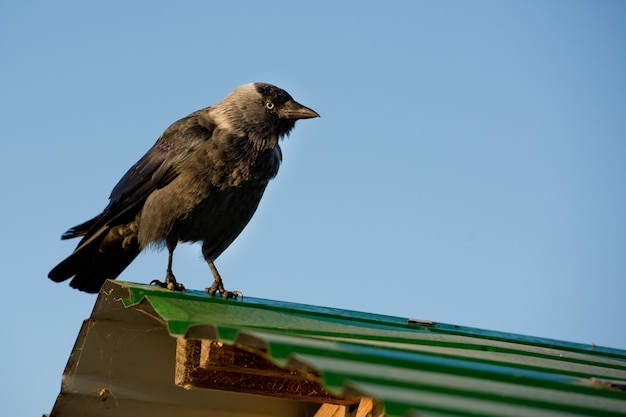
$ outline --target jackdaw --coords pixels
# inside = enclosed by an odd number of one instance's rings
[[[297,120],[318,117],[318,113],[296,102],[286,91],[267,83],[250,83],[238,87],[217,104],[194,112],[169,126],[148,152],[124,175],[111,192],[108,205],[98,216],[70,229],[62,235],[62,239],[82,237],[74,252],[50,271],[48,277],[57,282],[72,278],[70,285],[80,290],[93,293],[98,292],[106,279],[115,279],[146,246],[166,246],[169,254],[164,282],[156,280],[151,283],[175,290],[183,290],[184,286],[177,282],[172,270],[173,252],[178,242],[202,242],[202,253],[212,272],[214,283],[206,290],[212,295],[219,293],[222,297],[235,298],[242,293],[226,291],[213,262],[239,235],[252,217],[269,181],[276,176],[283,156],[278,141],[292,130]]]

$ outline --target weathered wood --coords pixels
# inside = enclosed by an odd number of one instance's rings
[[[240,348],[226,345],[215,341],[177,338],[175,383],[185,388],[206,388],[262,395],[281,398],[296,399],[302,401],[327,403],[353,406],[359,404],[360,398],[356,397],[336,397],[324,390],[320,383],[320,376],[311,372],[295,371],[287,370],[274,365],[260,354],[249,352]]]

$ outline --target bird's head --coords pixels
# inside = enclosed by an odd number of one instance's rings
[[[250,135],[265,140],[272,138],[276,140],[288,134],[294,127],[296,120],[319,117],[317,112],[296,102],[287,92],[273,85],[265,83],[252,83],[242,85],[236,88],[213,108],[220,113],[221,119],[229,125],[244,130]]]

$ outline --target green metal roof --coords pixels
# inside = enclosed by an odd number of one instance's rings
[[[175,337],[205,338],[264,352],[270,361],[283,368],[306,367],[316,370],[321,376],[323,385],[332,395],[356,394],[375,398],[384,404],[386,416],[418,415],[423,416],[626,416],[626,351],[604,347],[525,336],[374,314],[246,297],[242,300],[228,300],[209,296],[201,291],[173,292],[154,287],[117,281],[128,288],[128,298],[123,300],[126,307],[148,302],[166,323],[169,333]]]

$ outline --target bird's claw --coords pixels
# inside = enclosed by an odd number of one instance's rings
[[[238,291],[228,291],[223,288],[224,287],[220,288],[214,283],[210,288],[205,288],[205,290],[210,296],[214,296],[217,292],[222,298],[231,299],[235,299],[235,300],[239,298],[243,299],[243,293]]]
[[[240,297],[243,301],[243,293],[239,291],[225,291],[224,293],[220,293],[224,298],[228,298],[237,300]]]
[[[184,291],[185,289],[184,285],[175,281],[170,281],[166,280],[166,283],[156,279],[152,281],[151,280],[150,285],[160,286],[158,287],[166,288],[172,291]]]

